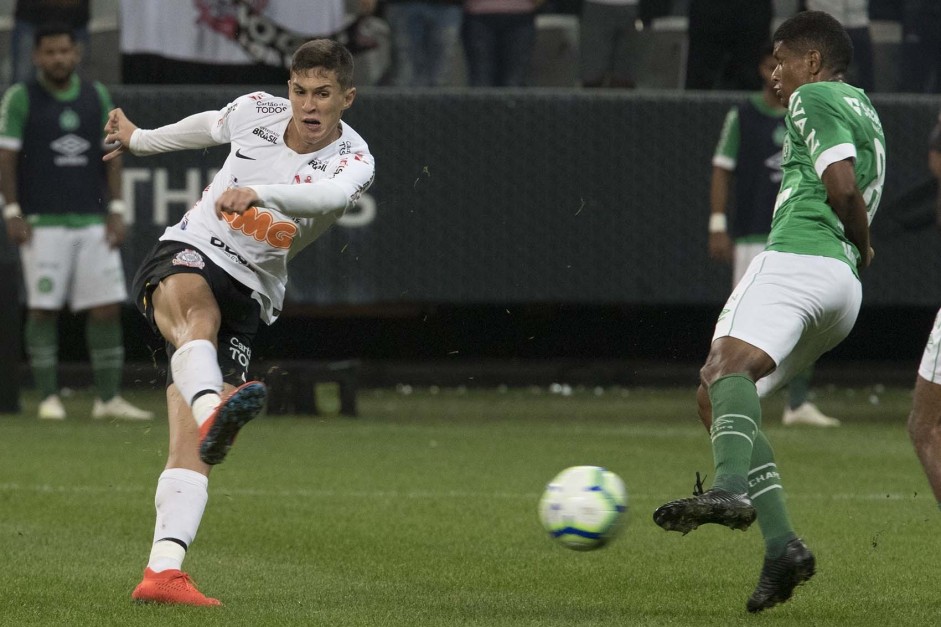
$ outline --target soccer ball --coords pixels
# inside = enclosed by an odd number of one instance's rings
[[[563,470],[547,486],[539,504],[539,517],[548,534],[568,548],[579,550],[589,550],[602,547],[615,536],[626,517],[627,507],[627,495],[624,483],[616,474],[598,466],[575,466]]]

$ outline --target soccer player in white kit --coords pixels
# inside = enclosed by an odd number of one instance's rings
[[[223,460],[240,428],[261,410],[267,392],[262,382],[246,381],[252,343],[259,321],[270,324],[279,316],[285,292],[288,261],[330,227],[374,181],[374,161],[364,140],[341,119],[342,112],[351,106],[357,93],[352,84],[353,60],[348,50],[335,41],[320,38],[301,45],[293,55],[287,99],[259,91],[239,98],[220,111],[206,111],[154,130],[138,129],[119,108],[112,111],[106,128],[108,141],[120,142],[120,147],[105,158],[126,150],[137,156],[230,143],[230,154],[195,206],[175,225],[168,227],[134,279],[134,296],[139,309],[166,341],[170,360],[167,394],[170,441],[168,462],[157,483],[154,541],[144,577],[131,595],[137,601],[194,605],[220,605],[218,600],[204,596],[181,569],[186,550],[195,537],[208,497],[208,477],[211,466]]]
[[[710,431],[715,467],[713,487],[690,498],[674,500],[657,509],[653,518],[661,528],[686,533],[707,522],[745,530],[757,517],[766,549],[758,584],[745,605],[749,612],[758,612],[789,600],[796,586],[813,577],[816,559],[793,529],[785,502],[783,486],[770,443],[763,430],[759,397],[776,390],[844,339],[855,323],[863,294],[858,275],[873,259],[868,228],[882,194],[886,161],[885,135],[878,116],[865,92],[841,81],[852,59],[852,44],[841,24],[826,12],[806,11],[787,19],[774,33],[774,56],[778,63],[771,77],[781,102],[788,107],[786,140],[782,152],[782,177],[766,251],[756,257],[720,312],[697,395],[700,417]]]
[[[939,310],[925,346],[917,374],[914,390],[912,410],[908,419],[908,433],[924,470],[939,508],[941,510],[941,310]],[[933,175],[941,182],[941,114],[932,132],[929,145],[928,164]],[[936,204],[936,225],[941,226],[941,195]]]

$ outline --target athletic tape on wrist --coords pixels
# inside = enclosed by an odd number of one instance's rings
[[[15,203],[7,203],[3,210],[3,215],[4,219],[8,220],[12,218],[18,217],[22,217],[22,213],[21,208],[19,204],[14,202]]]
[[[127,205],[125,201],[118,199],[114,199],[109,202],[108,206],[108,210],[109,214],[115,214],[124,217],[127,215]]]
[[[715,233],[726,232],[727,228],[727,219],[725,214],[719,213],[713,213],[710,215],[709,226],[709,233]]]

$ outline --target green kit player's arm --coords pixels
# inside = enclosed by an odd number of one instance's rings
[[[829,204],[842,222],[846,236],[856,247],[860,254],[859,270],[865,269],[870,264],[873,253],[870,243],[867,208],[861,192],[857,187],[853,160],[846,159],[830,164],[825,170],[821,178],[826,188]]]

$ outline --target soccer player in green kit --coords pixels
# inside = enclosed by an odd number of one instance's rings
[[[865,92],[840,80],[852,59],[852,44],[842,25],[827,13],[807,11],[786,20],[773,35],[776,66],[772,78],[778,97],[787,108],[787,135],[782,154],[783,176],[766,251],[755,258],[720,313],[697,395],[700,417],[711,434],[715,468],[713,488],[690,497],[669,502],[656,510],[654,520],[662,528],[686,533],[707,522],[744,530],[757,518],[766,546],[760,579],[746,606],[749,612],[758,612],[790,599],[795,587],[813,577],[816,558],[793,530],[785,503],[785,495],[769,441],[762,431],[759,397],[774,392],[844,339],[853,327],[862,300],[859,274],[873,259],[868,229],[881,197],[886,165],[885,139],[879,118]]]

